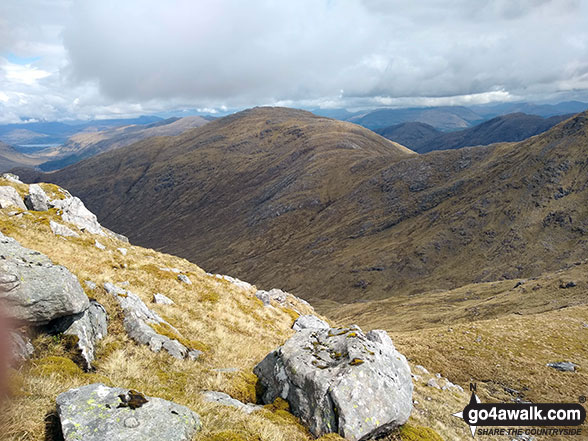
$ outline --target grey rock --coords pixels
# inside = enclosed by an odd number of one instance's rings
[[[189,350],[187,354],[187,358],[192,361],[196,361],[202,354],[202,352],[198,350]]]
[[[396,350],[394,345],[391,339],[388,334],[385,330],[372,330],[366,333],[366,337],[371,341],[379,344],[385,347],[387,347],[391,350]]]
[[[268,292],[262,290],[258,290],[255,294],[256,297],[260,300],[261,300],[264,306],[271,306],[271,298]]]
[[[326,329],[330,327],[326,322],[319,318],[313,315],[302,315],[297,318],[294,323],[292,329],[296,331],[300,331],[304,329]]]
[[[247,403],[247,404],[233,398],[229,395],[225,393],[214,391],[204,391],[203,394],[206,401],[215,403],[226,406],[230,406],[238,409],[242,411],[247,414],[250,414],[257,411],[262,410],[264,406]]]
[[[117,251],[124,256],[126,256],[128,252],[129,251],[125,248],[121,247],[116,249],[118,250]]]
[[[80,199],[76,197],[69,197],[62,200],[55,200],[50,203],[61,211],[61,216],[64,221],[72,224],[84,231],[86,231],[92,234],[106,235],[99,223],[96,216],[88,210]]]
[[[2,178],[9,181],[10,182],[21,184],[23,184],[23,182],[21,181],[19,176],[11,173],[4,173],[3,175],[2,173]]]
[[[114,232],[102,226],[102,229],[106,234],[107,235],[117,240],[119,240],[126,243],[129,243],[129,239],[125,236],[121,234]]]
[[[180,281],[187,284],[191,285],[192,283],[188,276],[187,276],[183,274],[179,274],[177,277],[179,281]]]
[[[140,344],[148,345],[153,352],[158,352],[163,349],[175,358],[195,360],[199,357],[200,353],[185,346],[177,340],[158,333],[153,325],[161,325],[167,328],[171,332],[181,337],[180,332],[163,319],[154,311],[148,308],[142,300],[132,292],[116,286],[108,282],[103,285],[107,292],[115,296],[123,310],[124,316],[123,324],[128,335],[135,341]]]
[[[237,278],[226,275],[216,274],[206,273],[210,276],[216,277],[216,278],[225,280],[231,283],[239,288],[246,290],[250,290],[253,289],[253,285],[247,282],[241,280]]]
[[[441,388],[438,383],[436,379],[434,378],[428,379],[427,386],[430,387],[438,389],[442,389]]]
[[[415,369],[421,370],[420,371],[425,374],[429,374],[429,372],[426,368],[421,365],[417,365],[416,364]]]
[[[57,235],[65,237],[79,237],[79,234],[73,231],[73,230],[66,226],[58,223],[51,220],[50,223],[50,227],[52,231],[55,235]]]
[[[19,208],[23,210],[27,209],[22,199],[16,190],[16,189],[10,186],[0,186],[0,208],[5,208],[13,206]]]
[[[106,246],[101,243],[97,240],[95,240],[95,245],[98,249],[103,250],[107,249],[106,248]]]
[[[84,369],[90,370],[95,359],[95,351],[96,343],[107,335],[108,318],[105,308],[98,302],[91,300],[90,305],[84,312],[76,315],[59,319],[53,324],[54,332],[59,332],[77,337],[78,341],[77,344],[84,362]]]
[[[88,280],[87,280],[84,282],[87,288],[91,290],[95,290],[97,287],[96,283],[92,281]]]
[[[25,197],[24,201],[26,206],[29,210],[38,211],[47,211],[49,208],[49,201],[47,196],[43,189],[37,184],[31,184],[29,187],[29,194]]]
[[[18,365],[23,362],[27,360],[32,356],[34,352],[34,348],[29,338],[25,335],[19,332],[15,331],[9,331],[9,337],[12,357],[11,358],[11,364]]]
[[[81,313],[89,307],[89,300],[76,277],[63,266],[56,265],[46,256],[38,252],[23,247],[13,239],[0,234],[0,298],[6,302],[11,317],[29,325],[44,325],[57,318]]]
[[[563,372],[575,372],[575,371],[578,366],[577,364],[571,362],[565,361],[561,362],[555,362],[547,363],[546,366],[557,370]]]
[[[314,436],[335,432],[347,439],[354,441],[383,436],[396,427],[406,422],[412,410],[412,395],[413,387],[410,370],[405,357],[396,351],[393,346],[372,341],[357,327],[346,329],[307,329],[297,332],[283,346],[272,352],[254,368],[254,372],[258,377],[263,388],[262,401],[269,404],[279,397],[287,400],[294,415],[298,416]]]
[[[200,419],[197,414],[188,408],[160,398],[145,397],[148,402],[137,408],[121,407],[122,401],[120,395],[124,396],[130,391],[120,388],[111,388],[101,384],[91,384],[60,394],[57,398],[57,411],[60,419],[63,436],[65,441],[138,441],[189,441],[201,427]]]
[[[156,293],[153,297],[153,302],[157,304],[168,305],[173,305],[174,303],[175,302],[166,296],[160,293]]]

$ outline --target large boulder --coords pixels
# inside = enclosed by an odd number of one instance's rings
[[[62,200],[55,200],[50,203],[61,211],[61,216],[64,221],[72,224],[83,230],[93,234],[106,235],[98,221],[96,216],[92,212],[88,210],[80,199],[76,197],[69,197]]]
[[[189,441],[201,427],[199,416],[189,408],[158,398],[145,397],[137,392],[119,388],[111,388],[101,384],[91,384],[60,394],[57,398],[57,410],[60,420],[64,441],[138,441]]]
[[[363,440],[384,435],[408,420],[412,409],[412,394],[413,388],[410,369],[405,357],[396,351],[390,340],[376,334],[365,334],[357,327],[342,329],[303,329],[290,338],[284,345],[269,354],[254,370],[260,381],[263,391],[262,400],[269,404],[279,397],[287,400],[293,413],[307,425],[311,433],[316,436],[334,432],[351,441]]]
[[[63,266],[56,265],[46,256],[38,252],[23,247],[15,240],[0,234],[0,298],[6,302],[9,313],[11,317],[28,325],[44,325],[57,318],[81,313],[89,307],[89,300],[76,277]]]
[[[26,206],[29,210],[40,211],[44,211],[48,210],[49,206],[48,198],[46,194],[42,188],[37,184],[31,184],[29,187],[29,194],[25,197],[24,202]]]
[[[95,349],[96,343],[107,335],[108,320],[105,308],[95,300],[91,300],[88,308],[82,313],[58,319],[53,324],[53,331],[77,337],[77,345],[82,357],[84,361],[84,366],[86,370],[92,369],[92,364],[95,358]]]
[[[13,206],[21,209],[26,211],[26,207],[22,199],[16,190],[16,189],[11,186],[0,186],[0,208],[7,208]]]

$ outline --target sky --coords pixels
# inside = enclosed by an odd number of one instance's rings
[[[1,0],[0,5],[0,122],[126,117],[188,109],[211,113],[260,105],[278,105],[309,108],[341,108],[356,109],[389,106],[463,105],[510,101],[554,102],[574,99],[588,100],[588,2],[581,0],[245,0]]]

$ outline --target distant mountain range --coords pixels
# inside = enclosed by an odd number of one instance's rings
[[[454,149],[469,146],[487,145],[499,142],[511,142],[520,141],[543,132],[573,115],[562,115],[545,118],[540,116],[521,113],[515,113],[497,117],[473,127],[461,130],[445,133],[436,129],[431,125],[418,122],[405,123],[376,130],[376,132],[389,139],[400,143],[419,153],[425,153],[436,150]]]
[[[579,262],[588,253],[587,176],[588,113],[580,114],[539,135],[522,142],[440,151],[420,156],[364,128],[291,109],[257,108],[222,118],[178,136],[145,139],[126,148],[104,153],[51,174],[21,173],[26,178],[58,183],[80,195],[106,226],[129,236],[131,241],[202,262],[208,270],[229,272],[257,283],[261,287],[284,286],[332,311],[342,304],[459,287],[471,283],[533,277]]]

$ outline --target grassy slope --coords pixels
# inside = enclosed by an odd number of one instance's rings
[[[86,374],[72,362],[75,357],[66,338],[33,335],[35,356],[13,375],[13,399],[4,410],[0,430],[4,440],[52,440],[55,423],[55,399],[58,394],[73,387],[96,382],[137,389],[149,395],[165,398],[190,407],[201,415],[204,427],[193,441],[298,441],[309,441],[311,437],[303,426],[281,406],[268,406],[264,412],[246,415],[236,410],[202,402],[200,390],[220,390],[246,402],[256,401],[255,380],[252,369],[267,353],[285,341],[293,332],[290,328],[297,314],[291,309],[279,307],[265,308],[254,295],[254,290],[245,290],[206,274],[202,269],[183,259],[125,243],[117,240],[83,233],[80,238],[65,238],[52,235],[48,225],[51,219],[64,223],[55,212],[31,212],[21,215],[8,215],[13,209],[0,210],[0,232],[18,240],[22,245],[46,253],[55,263],[67,266],[81,281],[92,280],[98,284],[98,290],[87,290],[88,295],[102,303],[109,313],[109,335],[98,344],[96,371]],[[136,345],[126,336],[122,324],[122,312],[115,300],[102,289],[101,285],[108,281],[116,283],[128,280],[130,289],[179,330],[192,346],[204,351],[204,355],[196,362],[175,360],[164,352],[155,354],[145,346]],[[391,436],[390,440],[408,440],[437,441],[437,436],[421,426],[435,426],[451,436],[462,427],[440,424],[432,414],[421,415],[416,411],[411,424]],[[155,291],[163,293],[175,301],[175,305],[166,306],[149,303]],[[191,278],[193,285],[179,283],[173,272],[163,271],[159,268],[179,268]],[[58,187],[50,184],[41,184],[53,198],[61,197]],[[21,195],[27,194],[27,186],[0,180],[0,185],[13,185]],[[452,393],[447,398],[458,407],[466,397]],[[425,403],[425,386],[417,385],[416,398]],[[300,313],[312,312],[307,305],[295,304]],[[104,252],[93,245],[96,239],[108,247]],[[117,251],[118,246],[127,248],[129,253],[125,257]],[[219,372],[214,369],[236,368],[238,372]],[[419,433],[426,437],[409,438]],[[335,435],[324,439],[337,440]]]

